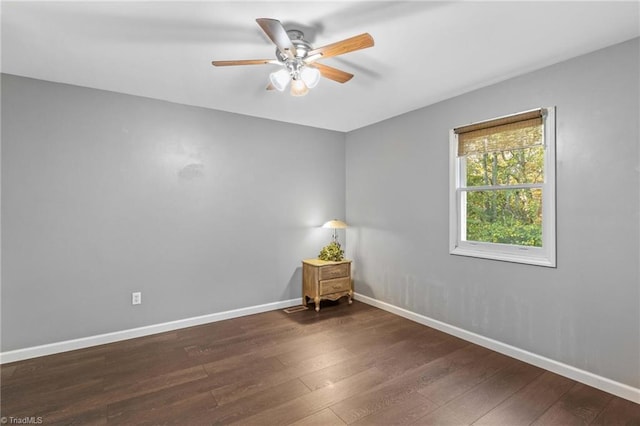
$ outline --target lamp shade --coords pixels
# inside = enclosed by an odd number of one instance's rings
[[[300,73],[300,77],[304,82],[309,89],[314,88],[318,83],[320,81],[321,75],[320,71],[317,68],[309,66],[305,66]]]
[[[290,91],[292,96],[305,96],[309,91],[308,87],[306,85],[303,80],[293,79],[291,82],[291,89]]]
[[[290,80],[290,75],[288,71],[284,68],[276,72],[270,73],[270,81],[274,88],[279,91],[283,91],[286,87]]]
[[[342,229],[347,228],[347,224],[345,222],[335,219],[327,222],[322,225],[323,228],[340,229]]]

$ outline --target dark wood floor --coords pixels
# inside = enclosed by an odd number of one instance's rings
[[[361,303],[347,304],[344,300],[338,303],[327,302],[319,314],[311,310],[291,314],[275,311],[82,350],[2,365],[1,415],[8,419],[41,418],[44,424],[161,424],[342,425],[346,424],[493,425],[640,425],[640,406],[595,389]]]

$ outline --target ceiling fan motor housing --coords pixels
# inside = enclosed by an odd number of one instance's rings
[[[302,61],[313,48],[309,42],[304,39],[304,35],[302,31],[296,30],[288,30],[287,33],[292,43],[295,47],[295,54],[294,58]],[[276,49],[276,56],[279,61],[285,63],[290,58],[284,53],[279,49]]]
[[[309,42],[305,40],[303,32],[298,30],[287,30],[287,34],[291,40],[292,43],[295,47],[295,56],[291,57],[288,56],[279,49],[276,49],[276,57],[289,72],[293,80],[300,80],[300,73],[302,69],[306,64],[303,62],[307,55],[313,48]]]

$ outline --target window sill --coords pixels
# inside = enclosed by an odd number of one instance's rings
[[[464,256],[488,259],[515,263],[519,263],[540,266],[555,268],[556,266],[555,258],[549,255],[542,249],[537,248],[525,249],[521,249],[512,246],[496,244],[465,244],[465,246],[456,246],[450,250],[450,254]],[[526,251],[526,255],[517,253],[517,251]]]

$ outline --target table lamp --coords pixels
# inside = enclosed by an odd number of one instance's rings
[[[336,242],[337,244],[338,240],[337,229],[342,229],[347,228],[347,224],[345,222],[335,219],[328,221],[321,226],[324,228],[329,228],[333,229],[332,242]]]

